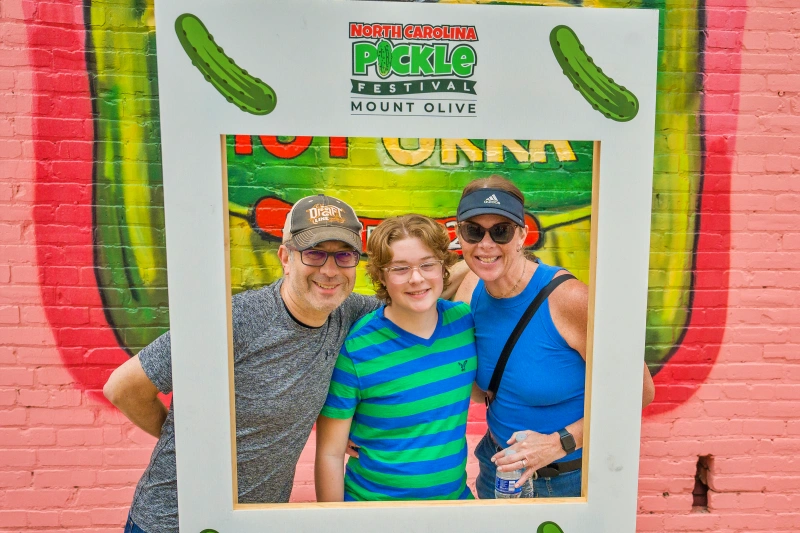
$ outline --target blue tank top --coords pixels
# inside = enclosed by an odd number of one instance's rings
[[[493,435],[503,447],[515,431],[529,429],[545,434],[553,433],[584,417],[585,362],[578,352],[571,348],[556,329],[551,317],[548,300],[545,300],[522,334],[509,358],[498,393],[487,414],[487,423]],[[496,299],[487,294],[483,280],[479,281],[472,295],[471,306],[475,321],[475,333],[478,355],[477,383],[482,390],[487,389],[502,349],[521,316],[538,293],[561,268],[546,265],[540,262],[531,280],[521,294],[510,298]],[[560,460],[565,461],[582,457],[580,448]]]

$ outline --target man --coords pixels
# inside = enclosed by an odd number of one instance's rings
[[[237,444],[237,474],[239,503],[287,502],[290,497],[296,463],[325,400],[337,354],[353,322],[381,305],[375,298],[352,294],[362,247],[362,226],[351,206],[333,197],[318,195],[300,199],[288,214],[278,254],[284,271],[284,277],[263,289],[243,292],[232,298],[233,346]],[[150,462],[135,491],[126,531],[151,533],[178,532],[177,491],[173,408],[167,410],[156,395],[172,391],[172,382],[169,333],[164,334],[114,371],[104,388],[104,395],[136,425],[159,439]],[[463,265],[450,289],[453,294],[467,270]]]

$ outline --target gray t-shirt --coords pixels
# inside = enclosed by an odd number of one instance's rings
[[[325,324],[318,328],[311,328],[298,324],[288,312],[280,296],[282,279],[266,287],[234,295],[232,302],[233,340],[236,419],[238,492],[240,503],[288,502],[291,493],[296,464],[326,398],[332,371],[342,344],[352,324],[381,305],[375,298],[352,294],[330,316]],[[177,491],[173,407],[178,398],[173,400],[149,464],[136,488],[131,509],[132,520],[147,533],[178,533]],[[141,351],[139,356],[144,372],[162,393],[172,392],[172,381],[169,331]]]

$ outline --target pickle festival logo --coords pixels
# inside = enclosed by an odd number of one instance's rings
[[[350,110],[351,115],[402,116],[474,117],[477,113],[476,81],[469,79],[474,75],[478,57],[474,44],[479,40],[475,26],[350,22],[349,37],[352,41],[352,68]]]

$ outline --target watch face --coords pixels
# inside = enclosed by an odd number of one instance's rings
[[[564,432],[560,432],[562,448],[568,453],[573,451],[576,447],[576,443],[573,435],[572,435],[566,431],[562,431]]]

